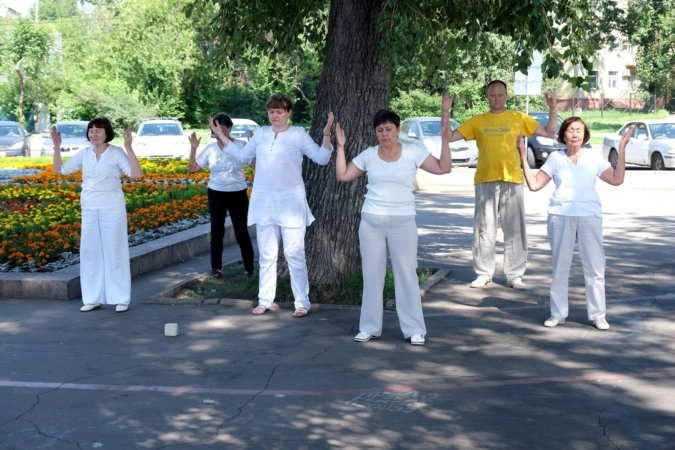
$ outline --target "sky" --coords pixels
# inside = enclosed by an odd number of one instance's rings
[[[35,2],[35,0],[4,0],[5,6],[9,7],[21,13],[25,17],[27,16],[29,11],[31,7]]]

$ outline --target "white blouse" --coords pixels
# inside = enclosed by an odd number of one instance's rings
[[[221,150],[217,142],[213,142],[205,146],[196,157],[197,164],[201,167],[208,167],[210,171],[210,178],[207,187],[215,191],[228,192],[240,191],[246,189],[247,185],[245,177],[243,173],[244,163],[240,161],[225,150],[232,145],[234,149],[240,150],[245,146],[245,142],[236,140],[230,142]]]
[[[81,150],[70,159],[62,164],[61,174],[67,175],[82,169],[82,189],[80,199],[82,209],[101,209],[125,207],[125,200],[121,180],[121,174],[131,175],[131,166],[126,153],[121,147],[111,145],[102,153],[98,161],[93,146],[89,146]]]
[[[578,159],[576,165],[569,160],[564,150],[552,152],[541,168],[553,181],[556,187],[549,203],[548,214],[571,216],[592,216],[601,217],[602,213],[601,201],[596,188],[596,181],[611,164],[598,153],[590,150],[584,150],[583,156]]]
[[[414,194],[415,178],[418,169],[430,154],[426,148],[420,145],[401,143],[402,147],[401,155],[397,161],[383,161],[378,154],[378,146],[369,147],[354,158],[352,162],[356,167],[367,174],[367,190],[364,203],[361,212],[376,215],[416,215]]]
[[[248,225],[256,224],[265,225],[275,224],[286,228],[298,228],[310,225],[314,220],[307,202],[304,181],[302,177],[302,163],[305,156],[321,166],[330,162],[331,150],[319,146],[302,127],[294,126],[276,134],[270,125],[257,130],[252,138],[241,151],[225,148],[241,161],[246,161],[255,157],[256,161],[255,174],[249,208]]]

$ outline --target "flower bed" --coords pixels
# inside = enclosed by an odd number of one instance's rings
[[[42,172],[34,175],[15,177],[10,184],[0,185],[0,271],[50,271],[49,264],[69,254],[77,254],[79,250],[81,212],[79,197],[81,177],[80,173],[64,176],[54,174],[49,164],[36,167]],[[206,181],[209,175],[207,171],[189,175],[185,160],[141,160],[145,176],[140,180],[123,179],[123,189],[126,197],[130,244],[141,243],[135,236],[153,230],[160,229],[181,221],[181,229],[186,229],[185,220],[193,220],[195,225],[203,222],[208,213]],[[248,180],[252,178],[253,172],[250,167],[244,170]]]

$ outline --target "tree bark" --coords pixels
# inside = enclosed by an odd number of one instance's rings
[[[23,72],[20,66],[23,60],[20,60],[16,65],[16,70],[18,78],[19,84],[18,114],[17,121],[23,126],[25,126],[24,108],[25,98],[25,81]]]
[[[347,136],[346,153],[348,161],[367,147],[377,143],[371,120],[375,112],[388,106],[391,81],[391,67],[386,64],[380,46],[385,35],[377,22],[385,0],[333,0],[330,7],[326,54],[317,92],[317,99],[311,131],[316,141],[320,143],[327,113],[333,111],[336,119],[343,127]],[[335,155],[326,167],[305,161],[304,172],[309,205],[316,219],[314,223],[307,231],[306,246],[309,275],[312,283],[320,285],[340,283],[360,269],[360,258],[358,234],[361,207],[365,193],[366,179],[362,177],[350,183],[339,183],[335,176]]]

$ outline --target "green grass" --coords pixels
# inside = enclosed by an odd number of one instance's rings
[[[207,298],[223,298],[253,300],[257,298],[258,290],[258,272],[251,277],[243,276],[243,266],[240,262],[222,267],[223,278],[208,277],[196,280],[187,285],[177,296],[192,298],[200,297]],[[341,285],[318,286],[312,285],[310,289],[310,295],[313,302],[328,304],[359,305],[361,301],[363,280],[360,272],[347,280]],[[278,279],[276,302],[293,302],[293,297],[289,279],[284,277]],[[394,283],[392,269],[388,268],[385,280],[384,299],[394,299]],[[418,269],[418,277],[420,284],[424,283],[435,271],[435,269]]]
[[[667,110],[660,110],[654,113],[645,113],[612,109],[608,109],[603,111],[593,110],[582,111],[580,116],[586,123],[591,133],[591,144],[602,145],[603,140],[605,135],[617,131],[627,122],[632,120],[647,119],[662,119],[668,116]],[[570,117],[573,113],[568,111],[559,113],[563,118]]]

